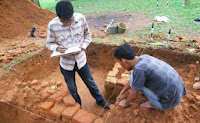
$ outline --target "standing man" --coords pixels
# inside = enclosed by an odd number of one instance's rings
[[[69,91],[77,103],[78,102],[81,106],[81,100],[79,94],[77,93],[77,89],[75,81],[75,72],[79,72],[78,73],[88,88],[90,92],[95,99],[97,104],[104,107],[104,108],[109,109],[109,105],[103,98],[99,91],[98,87],[93,79],[90,69],[87,63],[86,55],[85,51],[91,41],[91,33],[88,26],[87,22],[85,18],[82,14],[78,13],[74,13],[73,7],[71,3],[71,2],[64,0],[59,2],[58,2],[56,6],[56,13],[58,17],[57,17],[50,21],[48,25],[47,40],[46,45],[48,49],[54,51],[58,51],[62,53],[68,48],[77,47],[77,46],[81,48],[81,51],[74,54],[71,54],[60,56],[60,68],[61,72],[63,75],[66,83],[68,87]],[[57,43],[55,42],[58,41]]]
[[[128,106],[137,97],[138,91],[142,92],[148,99],[149,101],[146,102],[139,105],[145,108],[157,108],[161,110],[167,110],[171,109],[175,107],[180,103],[183,96],[187,93],[183,82],[181,78],[174,68],[172,67],[168,64],[154,57],[147,55],[136,56],[136,55],[132,47],[128,44],[124,44],[120,46],[115,50],[114,55],[117,59],[123,68],[127,70],[132,70],[133,68],[133,71],[130,76],[130,80],[124,87],[117,98],[117,101],[120,101],[119,105],[120,105],[124,107]],[[130,89],[128,97],[124,100],[124,92]]]

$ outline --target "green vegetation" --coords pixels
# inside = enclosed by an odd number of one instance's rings
[[[6,63],[3,67],[3,69],[7,70],[8,69],[8,65]]]
[[[15,64],[16,62],[16,60],[12,60],[11,64]]]
[[[21,61],[24,57],[24,55],[22,55],[16,59],[18,60],[16,61]]]
[[[71,1],[74,6],[74,8],[75,12],[79,12],[85,14],[98,13],[119,12],[136,12],[141,13],[146,15],[151,19],[149,20],[153,20],[155,16],[167,16],[172,20],[168,23],[158,24],[155,23],[154,28],[154,33],[162,34],[166,36],[168,35],[168,32],[170,28],[172,29],[170,38],[176,38],[177,35],[183,35],[189,38],[198,37],[199,32],[200,28],[200,23],[194,21],[194,19],[198,18],[200,15],[199,16],[200,11],[200,7],[199,0],[194,0],[190,1],[190,4],[186,6],[182,6],[184,2],[184,0],[179,0],[169,1],[169,7],[167,7],[167,1],[165,0],[159,1],[159,5],[160,6],[156,7],[157,0],[79,0],[75,1]],[[149,37],[151,30],[151,23],[149,26],[140,30],[135,33],[128,33],[128,37],[132,38],[134,40],[145,40],[149,39]],[[55,7],[56,3],[60,0],[40,0],[40,5],[41,3],[42,8],[47,9],[55,13]],[[111,40],[115,39],[111,37]]]
[[[194,54],[196,53],[191,51],[185,50],[184,49],[183,53],[188,54]]]

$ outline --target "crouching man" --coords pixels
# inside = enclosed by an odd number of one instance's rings
[[[128,106],[133,100],[137,98],[137,95],[139,91],[143,93],[148,99],[148,101],[144,103],[143,103],[139,106],[146,108],[157,108],[161,110],[168,110],[173,108],[180,104],[182,97],[187,93],[183,82],[181,78],[174,68],[168,64],[154,57],[147,55],[136,56],[134,49],[128,44],[124,44],[115,49],[114,55],[123,68],[127,70],[133,70],[133,71],[130,75],[130,80],[124,87],[118,96],[117,99],[118,103],[120,101],[119,105],[123,106],[124,107]],[[129,93],[126,99],[124,99],[124,95],[127,90],[128,90],[130,89]]]

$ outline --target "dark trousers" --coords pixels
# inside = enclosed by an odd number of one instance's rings
[[[75,72],[77,71],[79,75],[82,79],[88,88],[93,97],[95,98],[97,102],[104,101],[104,100],[102,96],[99,91],[98,87],[95,82],[93,78],[89,67],[87,63],[86,63],[84,67],[82,67],[79,71],[76,63],[73,70],[74,71],[69,71],[64,69],[60,66],[61,73],[63,74],[64,78],[69,90],[70,94],[72,95],[76,102],[78,102],[81,106],[81,100],[79,94],[78,94],[76,85],[75,80]]]

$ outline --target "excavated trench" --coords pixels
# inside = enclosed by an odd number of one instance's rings
[[[41,113],[41,110],[37,107],[40,103],[49,99],[43,97],[42,99],[43,95],[37,95],[36,92],[42,92],[44,88],[36,88],[36,86],[30,84],[33,80],[37,80],[41,83],[46,82],[52,83],[61,82],[65,90],[66,86],[63,77],[60,72],[59,65],[59,58],[50,58],[50,54],[51,52],[46,49],[44,49],[33,56],[26,59],[12,67],[9,71],[1,76],[0,82],[2,86],[0,93],[2,99],[13,104],[22,108],[40,115],[49,119],[54,120],[51,116],[45,116],[45,113]],[[174,67],[178,72],[182,78],[185,84],[188,91],[189,97],[184,97],[184,101],[181,105],[184,109],[185,112],[181,113],[180,109],[170,111],[163,116],[163,112],[157,111],[158,110],[152,111],[151,109],[151,114],[148,115],[149,111],[140,109],[138,105],[146,98],[140,96],[139,99],[133,106],[126,109],[116,106],[114,110],[107,121],[107,122],[111,122],[114,120],[120,122],[129,122],[137,120],[138,123],[142,119],[146,122],[162,121],[166,122],[170,121],[175,121],[174,117],[180,115],[178,121],[185,120],[189,122],[192,121],[198,121],[199,116],[198,110],[199,106],[194,96],[196,94],[200,94],[199,91],[193,89],[192,86],[194,82],[194,78],[196,73],[196,69],[195,62],[200,59],[200,57],[196,55],[187,55],[165,49],[145,49],[144,54],[148,54],[156,57],[160,59],[165,61]],[[92,72],[94,79],[99,87],[100,91],[105,98],[107,100],[110,95],[107,95],[104,85],[108,72],[111,70],[116,62],[113,55],[113,51],[117,46],[106,45],[102,44],[97,44],[91,43],[87,50],[88,62]],[[76,82],[79,93],[83,104],[82,109],[95,115],[101,117],[105,120],[111,110],[105,110],[101,115],[102,108],[96,105],[94,99],[89,92],[87,88],[83,82],[77,74],[76,76]],[[31,117],[29,113],[16,108],[16,107],[1,102],[0,106],[2,110],[0,110],[0,122],[39,122],[35,118]],[[33,88],[33,93],[29,93],[29,95],[25,95],[26,87]],[[133,111],[137,109],[141,111],[136,115]],[[114,96],[110,101],[112,104],[115,100]],[[154,118],[154,114],[158,115],[161,118]],[[136,52],[140,49],[138,47],[134,47]],[[49,122],[47,121],[41,120],[40,122]],[[190,114],[193,116],[186,116]]]

